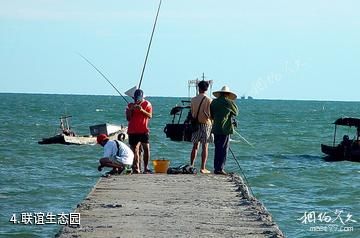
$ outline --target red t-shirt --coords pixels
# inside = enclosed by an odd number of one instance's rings
[[[133,110],[131,118],[129,122],[128,123],[128,129],[127,133],[130,134],[145,134],[149,132],[148,123],[150,118],[144,115],[140,110],[136,109],[134,110]],[[143,100],[140,104],[140,105],[143,109],[149,113],[152,113],[152,106],[150,102],[146,100]],[[134,103],[129,103],[128,106],[127,110],[134,105],[136,104]]]

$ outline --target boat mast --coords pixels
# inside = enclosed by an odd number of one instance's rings
[[[335,148],[336,134],[337,130],[337,126],[335,123],[335,128],[333,141],[333,145]]]
[[[63,131],[67,130],[68,132],[70,129],[69,117],[70,118],[73,116],[69,116],[65,115],[66,116],[62,116],[58,119],[60,119],[60,129]]]

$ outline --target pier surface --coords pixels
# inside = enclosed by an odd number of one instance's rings
[[[73,237],[203,237],[284,237],[276,224],[272,221],[271,216],[261,203],[248,193],[248,189],[240,177],[233,175],[228,176],[218,175],[189,175],[146,174],[142,175],[121,175],[108,178],[101,178],[85,200],[79,205],[75,212],[81,213],[81,227],[64,227],[59,235],[61,238]]]

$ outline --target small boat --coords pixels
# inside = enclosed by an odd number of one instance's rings
[[[120,125],[121,126],[104,123],[106,124],[101,124],[90,126],[90,135],[78,135],[71,129],[69,119],[72,116],[62,116],[58,119],[60,119],[60,127],[58,132],[56,135],[46,138],[44,138],[40,141],[37,142],[40,144],[54,144],[77,145],[93,145],[97,143],[97,135],[102,134],[107,134],[110,139],[116,139],[123,140],[127,139],[127,127]]]
[[[329,145],[321,144],[321,151],[328,156],[327,157],[326,160],[333,161],[337,161],[346,160],[360,162],[360,139],[359,141],[360,133],[360,118],[345,117],[337,119],[334,123],[335,127],[333,145]],[[336,144],[336,135],[338,126],[356,127],[356,134],[352,140],[348,135],[343,135],[342,141],[338,144]]]

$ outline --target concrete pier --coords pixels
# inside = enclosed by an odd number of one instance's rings
[[[81,226],[72,228],[67,226],[63,228],[59,236],[63,238],[72,237],[199,237],[284,237],[278,227],[272,220],[271,216],[262,204],[249,194],[247,187],[239,176],[233,175],[226,176],[220,175],[192,175],[142,174],[140,175],[121,175],[100,179],[83,203],[79,204],[76,210],[81,216]]]

